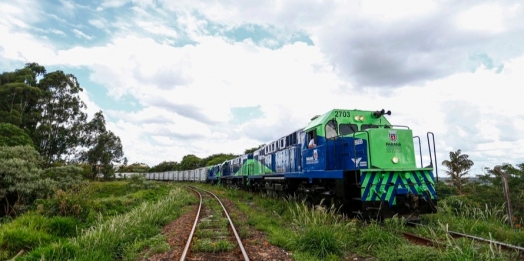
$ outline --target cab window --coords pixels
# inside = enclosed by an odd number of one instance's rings
[[[358,128],[356,124],[339,124],[339,129],[340,135],[346,135],[351,134],[357,132]]]
[[[336,120],[332,120],[328,121],[325,127],[325,134],[327,139],[331,139],[336,137],[337,135],[337,124]]]

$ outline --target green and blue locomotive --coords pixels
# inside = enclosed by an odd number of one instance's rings
[[[207,180],[209,182],[267,191],[277,193],[301,195],[317,202],[322,200],[342,205],[346,213],[374,218],[387,218],[395,215],[415,219],[421,214],[436,212],[437,196],[435,189],[435,179],[433,161],[435,154],[434,140],[432,132],[427,134],[430,162],[429,166],[423,168],[420,138],[413,135],[412,130],[405,126],[392,125],[385,116],[392,114],[383,110],[372,111],[335,109],[321,115],[313,117],[307,126],[278,139],[251,153],[209,168]],[[415,141],[418,141],[418,147],[420,166],[417,166]]]

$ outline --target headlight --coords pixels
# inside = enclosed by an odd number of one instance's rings
[[[392,158],[392,162],[395,164],[397,164],[399,160],[396,156]]]
[[[360,118],[360,121],[364,121],[365,117],[364,119],[364,116],[360,116],[359,120]]]

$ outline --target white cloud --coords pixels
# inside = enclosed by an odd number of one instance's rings
[[[89,40],[93,39],[92,38],[92,37],[88,35],[77,29],[74,29],[72,30],[76,37],[79,38],[83,38]]]
[[[442,12],[453,9],[449,1],[435,5],[433,1],[420,1],[406,9],[407,1],[389,3],[374,1],[339,2],[323,3],[316,1],[251,1],[239,3],[231,1],[210,2],[180,1],[166,3],[162,11],[155,1],[103,1],[96,16],[86,19],[90,25],[100,29],[119,28],[107,41],[89,47],[81,46],[57,47],[50,41],[41,39],[25,30],[12,30],[16,27],[31,28],[35,21],[15,18],[25,10],[16,5],[0,4],[10,15],[0,25],[0,39],[0,57],[10,61],[37,62],[46,66],[82,66],[89,69],[89,80],[106,88],[104,92],[118,102],[129,95],[140,103],[134,111],[104,111],[109,129],[121,137],[129,162],[145,162],[153,166],[165,160],[178,160],[190,153],[203,157],[216,153],[241,153],[246,149],[282,136],[304,126],[312,116],[337,108],[375,110],[383,108],[394,112],[389,118],[394,124],[411,126],[415,134],[425,138],[426,132],[431,131],[436,135],[438,163],[447,158],[450,150],[462,149],[476,162],[476,166],[499,164],[505,161],[521,164],[524,141],[518,134],[524,131],[524,113],[521,109],[520,90],[524,81],[524,57],[518,43],[504,38],[521,32],[519,25],[507,21],[522,21],[522,6],[505,3],[490,8],[458,5],[448,19],[441,19]],[[238,43],[226,38],[210,28],[217,26],[228,28],[254,23],[265,29],[274,25],[281,32],[298,30],[307,33],[315,45],[309,46],[301,42],[289,43],[277,49],[266,48],[276,46],[276,39],[268,38],[257,44],[248,39]],[[263,115],[243,122],[232,124],[231,107],[259,107]],[[397,88],[370,88],[365,84],[354,84],[356,78],[388,82],[398,79]],[[131,17],[103,17],[105,9],[121,7],[128,4],[137,4],[130,9]],[[485,12],[488,23],[482,31],[467,23]],[[91,93],[84,93],[91,115],[101,107]],[[185,35],[196,44],[174,47],[174,43]],[[79,30],[80,26],[70,30],[79,38],[91,40],[90,36]],[[470,62],[467,58],[480,53],[485,61]],[[50,32],[60,35],[60,27],[49,27]],[[470,70],[456,69],[465,63]],[[416,81],[406,81],[410,77],[420,79]],[[423,140],[423,152],[428,151]],[[426,155],[425,166],[430,162]],[[490,42],[484,42],[488,34]]]
[[[496,33],[501,32],[505,30],[505,26],[503,24],[503,13],[505,13],[502,7],[496,4],[489,3],[491,4],[482,4],[474,7],[462,12],[458,16],[457,21],[462,28],[476,31]]]
[[[101,18],[102,19],[91,19],[87,22],[90,24],[96,27],[97,28],[102,29],[106,28],[107,21],[105,19]]]

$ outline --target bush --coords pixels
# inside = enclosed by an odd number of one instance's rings
[[[50,216],[71,216],[85,221],[89,213],[91,202],[89,199],[91,194],[93,193],[93,189],[88,182],[75,186],[66,191],[58,189],[50,199],[43,199],[36,202],[38,204],[37,209],[39,213]]]
[[[56,186],[56,182],[48,178],[43,178],[40,176],[42,160],[40,156],[36,150],[29,146],[16,146],[14,147],[0,147],[0,166],[3,166],[0,170],[0,199],[6,203],[5,207],[0,208],[2,210],[7,209],[7,213],[0,213],[0,214],[17,215],[27,210],[29,205],[38,198],[44,198],[52,194]]]
[[[79,167],[69,165],[67,166],[54,167],[43,170],[41,174],[43,178],[48,178],[53,180],[57,182],[57,187],[65,191],[74,187],[81,185],[83,178],[83,169]]]
[[[146,189],[154,189],[158,187],[158,185],[146,180],[146,177],[140,174],[134,174],[136,175],[131,175],[128,185],[131,189],[135,190]]]

